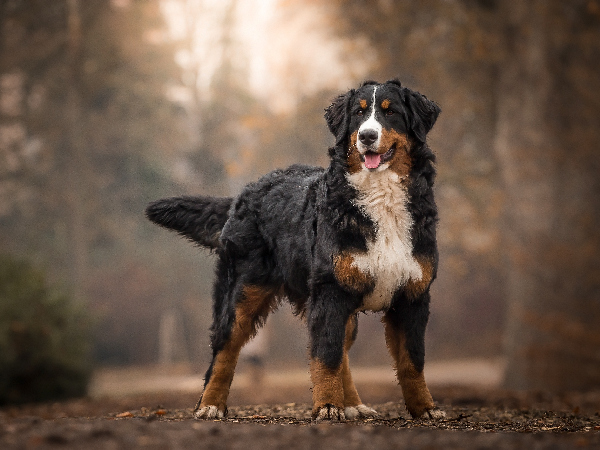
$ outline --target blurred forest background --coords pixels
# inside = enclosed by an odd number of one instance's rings
[[[507,357],[507,386],[556,390],[588,388],[600,384],[600,199],[600,2],[595,0],[443,0],[400,1],[388,0],[0,0],[0,253],[30,262],[45,272],[49,284],[66,293],[92,316],[93,360],[99,365],[140,365],[166,361],[187,361],[203,370],[209,362],[208,335],[213,264],[212,255],[149,223],[142,214],[148,202],[162,197],[189,194],[235,195],[244,184],[271,170],[295,163],[328,165],[327,149],[333,142],[323,119],[323,111],[333,97],[366,79],[386,80],[395,77],[439,103],[443,111],[428,140],[438,157],[437,199],[440,212],[439,239],[441,258],[439,276],[435,283],[427,345],[429,358]],[[285,305],[269,322],[268,362],[305,364],[307,335]],[[362,316],[352,362],[365,365],[389,362],[378,316]],[[6,339],[20,330],[6,310],[0,331]]]

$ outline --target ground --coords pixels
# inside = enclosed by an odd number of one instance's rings
[[[600,391],[550,396],[539,392],[516,393],[488,385],[432,385],[432,394],[448,415],[443,421],[424,421],[411,419],[402,404],[398,387],[384,376],[376,377],[376,372],[357,372],[357,386],[367,404],[380,412],[380,418],[338,423],[315,423],[310,420],[310,394],[306,380],[297,383],[292,375],[287,386],[278,375],[269,375],[258,389],[249,389],[243,382],[233,386],[228,418],[217,421],[198,421],[193,419],[192,411],[197,395],[185,389],[172,389],[159,392],[125,393],[115,380],[121,376],[124,383],[138,380],[141,385],[149,379],[140,371],[115,371],[104,373],[104,382],[112,379],[117,395],[110,396],[98,389],[98,379],[93,397],[56,403],[5,407],[0,409],[0,449],[84,448],[89,449],[124,448],[174,449],[185,448],[238,448],[246,450],[280,448],[298,449],[321,448],[367,449],[442,448],[514,449],[600,448]],[[171,373],[173,387],[184,381],[185,375]]]

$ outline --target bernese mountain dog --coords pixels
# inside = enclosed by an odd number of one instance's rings
[[[377,416],[376,411],[364,405],[353,383],[349,367],[348,352],[357,335],[357,313],[367,311],[382,312],[386,342],[393,359],[407,410],[415,418],[439,419],[445,415],[434,403],[424,379],[424,336],[429,314],[430,286],[436,276],[438,257],[436,242],[437,211],[433,191],[435,158],[425,139],[441,109],[421,94],[404,86],[396,79],[381,84],[370,81],[337,97],[325,111],[327,125],[335,137],[335,145],[329,149],[330,163],[328,168],[294,165],[284,170],[276,170],[249,184],[234,198],[182,197],[159,200],[149,205],[145,213],[152,222],[176,231],[200,245],[214,250],[218,258],[213,300],[213,321],[211,329],[212,362],[206,373],[203,393],[195,409],[194,416],[200,419],[223,418],[227,412],[226,402],[240,350],[284,298],[291,303],[295,312],[305,318],[310,338],[309,348],[314,420],[340,420]]]

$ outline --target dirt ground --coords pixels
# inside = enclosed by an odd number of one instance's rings
[[[228,418],[216,421],[200,421],[193,419],[191,412],[198,394],[179,390],[118,396],[99,396],[56,403],[0,408],[0,449],[39,449],[72,448],[103,449],[138,448],[161,449],[198,448],[265,449],[278,448],[301,449],[323,448],[368,449],[448,448],[491,449],[555,449],[600,448],[600,391],[552,396],[538,392],[518,393],[487,386],[431,386],[432,394],[448,415],[443,421],[412,420],[403,406],[398,387],[386,380],[379,382],[368,377],[356,383],[364,401],[380,413],[380,418],[336,423],[315,423],[310,420],[310,392],[304,383],[264,385],[255,389],[232,387]]]

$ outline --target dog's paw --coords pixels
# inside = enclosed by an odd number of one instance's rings
[[[427,410],[419,417],[417,418],[424,420],[440,420],[446,418],[446,413],[438,407],[434,407],[434,408]]]
[[[350,420],[354,420],[360,418],[375,418],[379,417],[377,411],[363,404],[358,404],[360,405],[354,406],[345,407],[344,412],[346,419]]]
[[[205,406],[195,410],[193,414],[195,419],[210,420],[217,419],[221,419],[225,417],[225,412],[219,409],[217,406],[209,405],[210,406]]]
[[[339,408],[329,404],[323,406],[314,410],[312,415],[314,420],[317,422],[320,422],[324,420],[339,421],[343,421],[346,419],[343,408]]]

